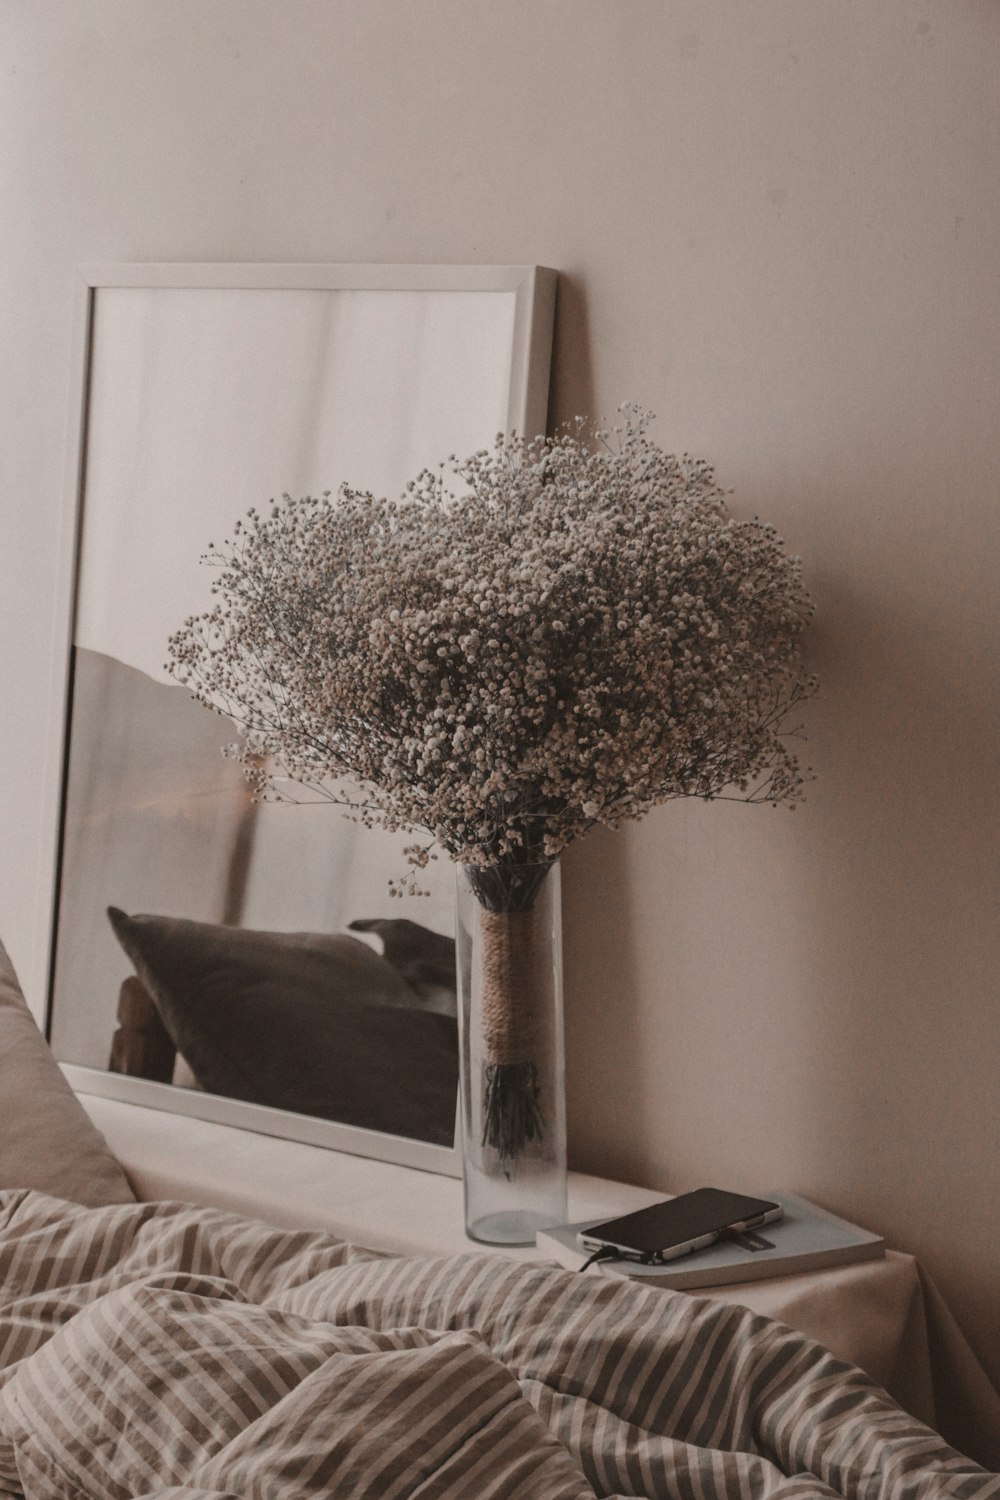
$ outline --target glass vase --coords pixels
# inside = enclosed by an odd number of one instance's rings
[[[560,885],[559,865],[457,866],[456,946],[460,1036],[460,1085],[466,1232],[472,1238],[488,1244],[533,1245],[537,1229],[565,1222],[567,1189]]]

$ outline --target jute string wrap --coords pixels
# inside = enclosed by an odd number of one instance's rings
[[[535,1040],[539,1027],[539,992],[544,993],[545,977],[543,967],[547,961],[546,945],[535,941],[536,923],[534,910],[494,912],[483,909],[479,914],[482,943],[483,1027],[486,1056],[489,1062],[503,1066],[533,1061],[535,1053]]]

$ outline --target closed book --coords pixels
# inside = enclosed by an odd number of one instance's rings
[[[645,1284],[678,1289],[694,1289],[809,1272],[884,1257],[886,1244],[881,1237],[861,1228],[796,1195],[767,1192],[759,1195],[782,1205],[783,1219],[741,1236],[720,1239],[709,1246],[662,1265],[646,1265],[630,1260],[602,1260],[590,1267],[591,1272],[622,1276]],[[592,1219],[538,1231],[535,1241],[540,1251],[570,1269],[579,1270],[591,1254],[578,1245],[577,1234],[601,1221]]]

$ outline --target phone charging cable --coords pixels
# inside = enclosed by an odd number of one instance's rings
[[[593,1265],[602,1261],[618,1260],[622,1258],[617,1250],[610,1246],[603,1246],[594,1251],[577,1269],[578,1273],[586,1271]]]

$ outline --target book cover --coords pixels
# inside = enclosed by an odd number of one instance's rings
[[[796,1195],[769,1192],[759,1195],[781,1204],[784,1218],[738,1238],[725,1238],[670,1263],[648,1266],[625,1260],[596,1262],[591,1271],[622,1276],[647,1284],[678,1289],[694,1289],[807,1272],[884,1257],[885,1243],[881,1237],[859,1227]],[[569,1269],[579,1269],[590,1254],[577,1244],[577,1233],[601,1221],[593,1218],[537,1232],[536,1243],[541,1251]]]

